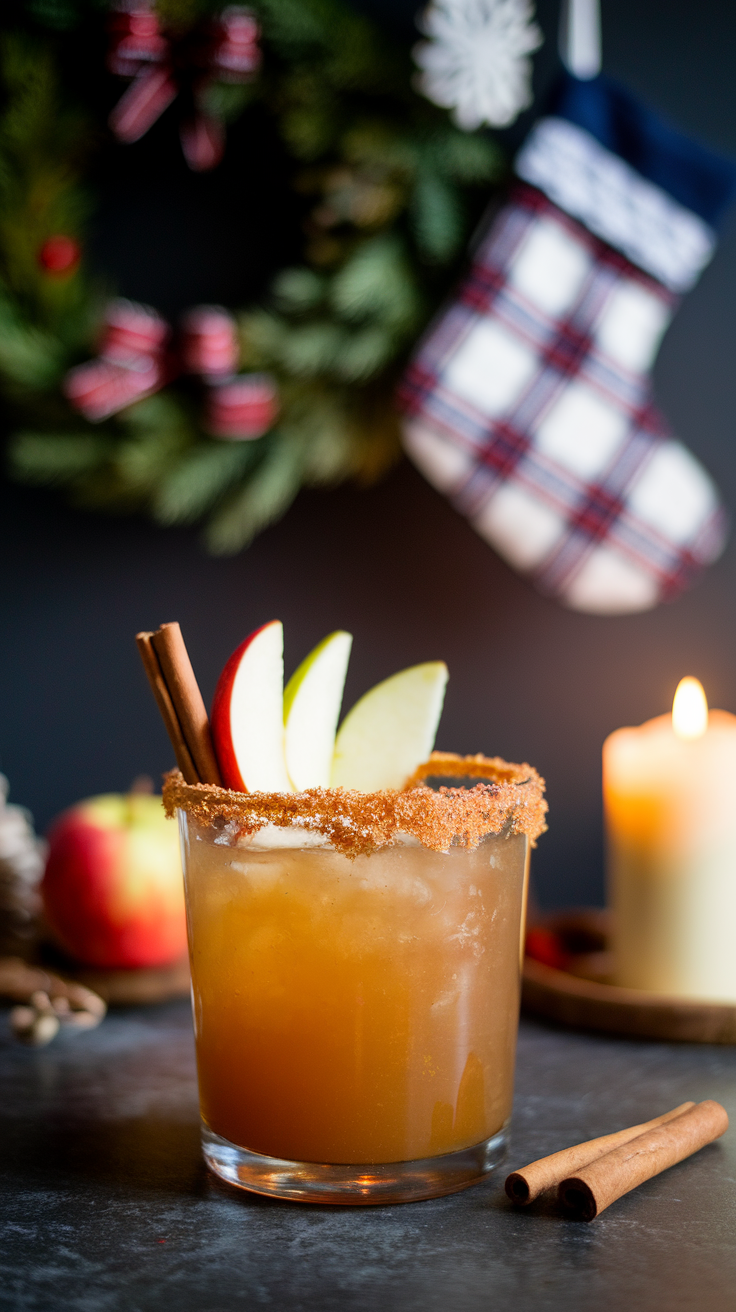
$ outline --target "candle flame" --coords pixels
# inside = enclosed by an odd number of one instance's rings
[[[678,684],[673,701],[672,722],[675,734],[682,740],[694,740],[704,735],[708,726],[708,705],[704,690],[699,680],[693,677],[684,677]]]

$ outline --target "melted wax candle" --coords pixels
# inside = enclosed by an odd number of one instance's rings
[[[608,841],[609,896],[613,905],[617,984],[661,994],[736,1002],[736,716],[722,711],[709,711],[703,690],[697,679],[682,679],[675,696],[672,714],[656,717],[637,728],[622,728],[609,736],[603,747],[604,798]]]

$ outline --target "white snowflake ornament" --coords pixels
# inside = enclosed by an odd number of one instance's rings
[[[452,110],[455,121],[464,130],[473,130],[484,124],[497,127],[508,126],[531,101],[531,62],[528,56],[542,44],[543,36],[533,20],[534,9],[531,0],[433,0],[417,24],[429,41],[418,43],[413,53],[421,72],[418,78],[419,89],[435,104]]]

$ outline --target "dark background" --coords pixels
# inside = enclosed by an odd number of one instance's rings
[[[303,493],[285,519],[236,559],[208,559],[193,532],[160,530],[144,522],[73,512],[55,496],[4,485],[0,510],[3,636],[0,646],[0,764],[11,780],[12,798],[31,807],[40,826],[80,796],[124,788],[137,773],[161,774],[172,758],[132,642],[135,630],[179,618],[207,700],[230,650],[255,626],[277,616],[285,623],[287,674],[328,630],[345,626],[356,636],[346,696],[348,705],[371,684],[409,663],[445,658],[452,674],[437,746],[532,761],[548,779],[551,825],[534,860],[537,892],[546,906],[603,899],[599,748],[608,731],[667,710],[678,679],[687,672],[701,677],[712,704],[736,711],[736,543],[685,599],[645,615],[618,619],[578,616],[541,597],[506,567],[406,462],[375,489]],[[284,210],[267,211],[257,163],[267,147],[257,139],[234,141],[221,172],[206,178],[189,175],[169,140],[174,128],[163,122],[141,144],[118,152],[109,169],[94,250],[123,293],[155,302],[168,313],[201,299],[239,301],[262,285],[271,259],[269,233],[288,247],[292,229]],[[604,68],[703,141],[736,157],[736,6],[723,0],[603,0]],[[664,342],[654,373],[660,402],[678,432],[714,475],[732,512],[736,506],[736,218],[732,214],[715,259],[680,310]],[[543,89],[555,74],[557,6],[550,0],[537,8],[548,41],[537,59],[537,84]],[[363,6],[390,24],[407,27],[416,6],[412,0],[365,0]]]

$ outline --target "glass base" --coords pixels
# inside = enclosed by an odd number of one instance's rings
[[[488,1176],[504,1159],[507,1143],[506,1125],[497,1134],[471,1147],[443,1155],[410,1161],[372,1164],[325,1164],[284,1160],[252,1152],[228,1141],[202,1125],[203,1153],[208,1166],[217,1176],[231,1184],[263,1195],[302,1202],[351,1205],[384,1204],[423,1200],[460,1191]]]

